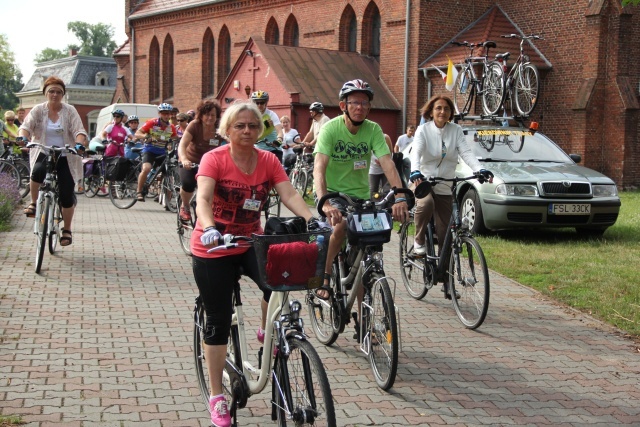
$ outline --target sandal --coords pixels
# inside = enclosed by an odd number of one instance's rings
[[[145,197],[143,193],[141,192],[137,192],[137,197],[136,197],[138,202],[145,202]]]
[[[68,246],[72,244],[72,233],[70,230],[62,229],[61,232],[60,241],[60,245],[64,247],[64,246]]]
[[[30,203],[23,211],[26,216],[30,218],[35,217],[36,209],[36,204],[34,203]]]
[[[324,273],[324,280],[328,282],[324,283],[323,284],[323,285],[318,288],[317,287],[314,291],[315,296],[322,300],[328,300],[330,296],[331,290],[329,283],[332,276],[328,273]]]

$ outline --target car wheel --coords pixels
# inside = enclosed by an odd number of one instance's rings
[[[475,189],[472,188],[467,191],[462,200],[461,211],[461,218],[468,218],[470,231],[474,234],[482,234],[487,232],[487,228],[485,226],[480,201]]]

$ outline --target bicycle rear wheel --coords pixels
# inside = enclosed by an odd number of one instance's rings
[[[53,227],[48,234],[49,246],[48,244],[50,254],[54,254],[57,247],[58,241],[61,235],[60,230],[60,224],[62,220],[61,208],[58,202],[56,202],[53,208],[53,216],[52,221]]]
[[[290,335],[287,339],[290,349],[290,355],[285,358],[278,357],[275,362],[273,384],[273,404],[279,426],[291,425],[296,426],[308,425],[319,426],[336,426],[335,412],[331,390],[325,369],[320,358],[310,342]]]
[[[162,184],[163,200],[164,198],[165,209],[170,212],[174,213],[178,212],[178,201],[180,184],[180,180],[176,169],[172,168],[171,170],[167,172],[163,179]]]
[[[341,311],[340,306],[335,297],[337,287],[336,284],[340,276],[338,262],[334,260],[331,274],[330,285],[333,291],[328,300],[323,300],[311,294],[307,297],[310,319],[312,328],[317,339],[323,344],[330,347],[336,340],[341,330]]]
[[[41,192],[37,201],[35,222],[36,248],[35,272],[40,274],[47,239],[48,229],[49,209],[51,200]]]
[[[451,296],[455,296],[457,291],[461,298],[452,298],[454,308],[459,319],[467,329],[475,329],[482,324],[488,311],[490,292],[489,272],[483,252],[479,244],[472,236],[460,236],[459,241],[459,254],[454,249],[450,258],[449,279]]]
[[[138,166],[129,170],[124,180],[120,181],[109,181],[109,193],[110,199],[114,206],[120,209],[128,209],[136,203],[137,179],[141,166],[140,164]]]
[[[522,67],[519,75],[515,82],[514,91],[515,104],[516,108],[521,115],[527,116],[531,114],[537,104],[539,96],[539,73],[537,67],[531,63],[525,63]]]
[[[487,73],[483,76],[482,91],[482,102],[485,115],[494,115],[499,111],[503,104],[505,91],[504,78],[504,73],[501,65],[497,61],[493,61],[488,64]]]
[[[393,298],[387,280],[378,274],[373,274],[370,279],[373,284],[371,291],[371,311],[363,309],[363,317],[367,311],[369,316],[367,320],[365,332],[370,334],[371,347],[369,355],[369,359],[376,382],[381,389],[386,391],[392,387],[395,381],[398,361],[398,332],[395,308]]]
[[[428,291],[423,280],[424,275],[425,263],[424,257],[416,256],[413,251],[415,238],[415,225],[412,219],[406,222],[401,226],[400,233],[399,251],[401,267],[401,273],[404,285],[411,297],[417,300],[424,298]]]
[[[97,195],[100,189],[104,184],[101,176],[93,174],[85,179],[85,197],[92,198]]]
[[[475,96],[476,85],[473,81],[473,76],[469,67],[465,67],[458,75],[455,82],[453,90],[453,100],[456,114],[466,115],[471,111],[471,107]]]

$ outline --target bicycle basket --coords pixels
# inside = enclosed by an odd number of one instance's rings
[[[323,281],[329,239],[331,231],[316,233],[308,233],[281,235],[252,235],[254,248],[258,262],[259,279],[262,286],[273,291],[289,291],[313,289],[319,287]],[[319,244],[318,239],[319,234],[323,236],[323,241]]]
[[[121,181],[125,179],[131,165],[130,161],[124,157],[113,157],[105,159],[105,179],[109,181]]]
[[[391,216],[387,211],[381,210],[367,210],[348,214],[347,219],[347,237],[350,244],[354,246],[372,246],[384,244],[390,241],[393,225]]]

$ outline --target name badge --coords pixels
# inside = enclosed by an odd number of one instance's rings
[[[160,138],[160,140],[164,141],[165,140],[165,136],[163,135],[161,135]]]
[[[367,168],[367,164],[366,160],[361,160],[357,161],[354,161],[354,170],[358,170]]]
[[[210,139],[209,141],[209,145],[212,146],[216,146],[216,148],[219,144],[219,143],[218,139]]]
[[[260,209],[260,201],[255,199],[245,199],[243,207],[243,209],[253,211],[259,211]]]

